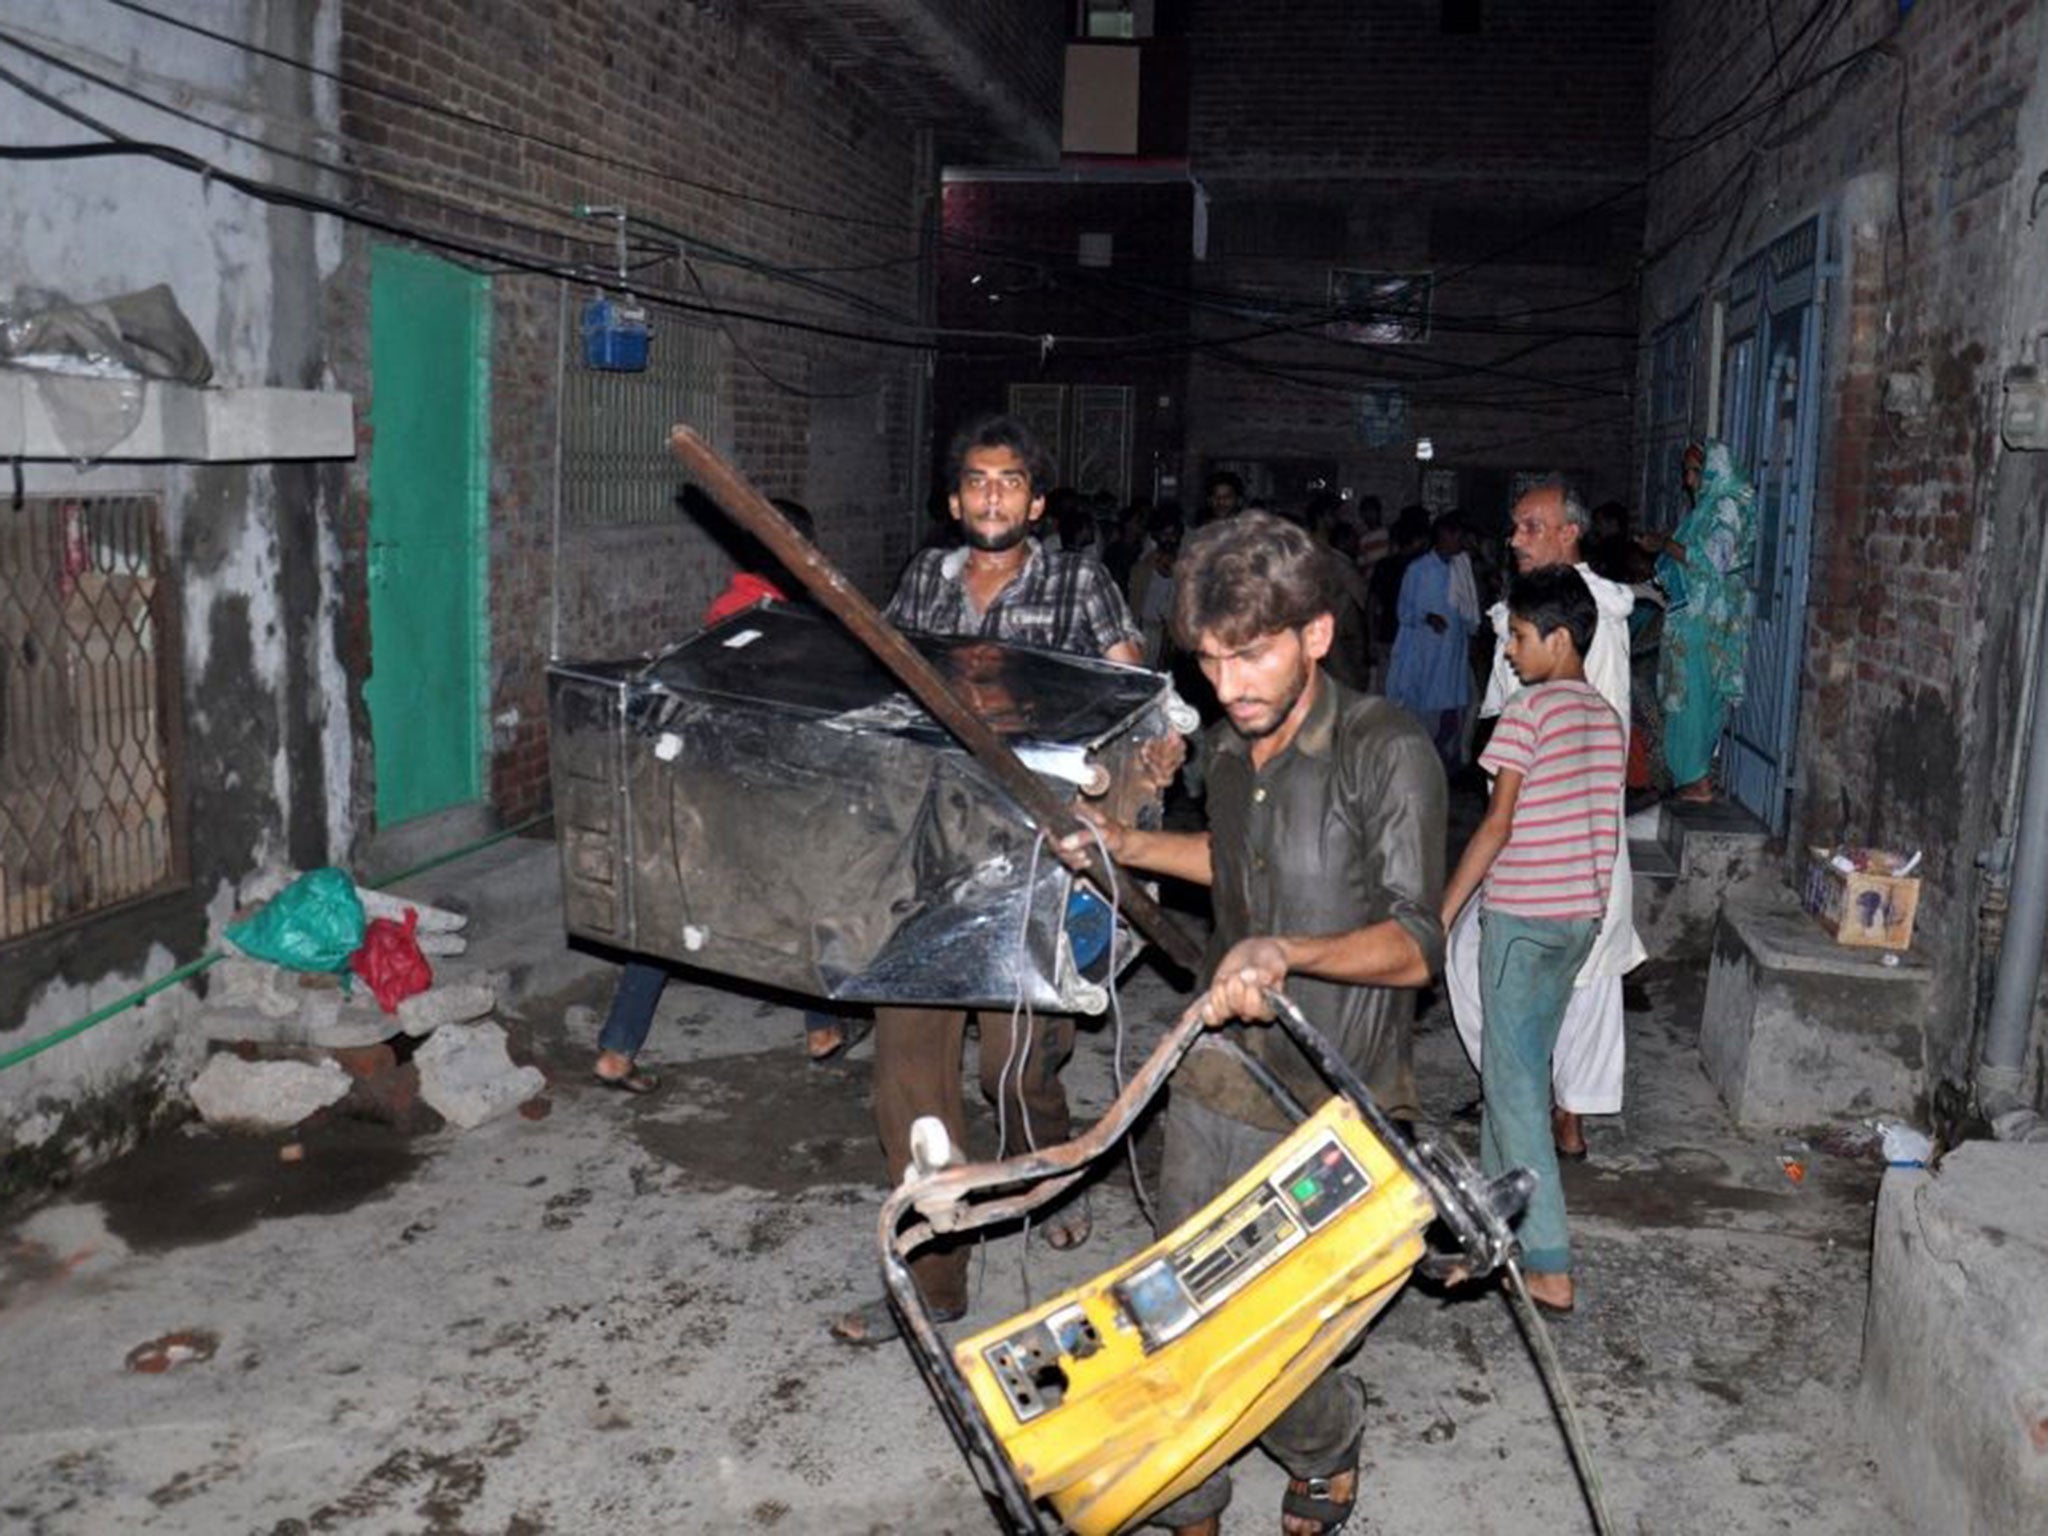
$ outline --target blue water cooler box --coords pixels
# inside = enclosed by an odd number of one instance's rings
[[[645,310],[628,302],[599,297],[586,304],[582,314],[581,330],[585,365],[593,370],[610,371],[640,371],[647,368],[651,331]]]

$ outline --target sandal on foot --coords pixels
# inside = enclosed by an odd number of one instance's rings
[[[1290,1478],[1281,1501],[1281,1516],[1318,1522],[1318,1536],[1339,1536],[1347,1530],[1357,1502],[1360,1451],[1365,1427],[1362,1414],[1359,1430],[1341,1455],[1340,1467],[1322,1475],[1305,1478]],[[1341,1496],[1334,1493],[1330,1484],[1349,1475],[1351,1485],[1349,1492]],[[1345,1386],[1358,1394],[1363,1404],[1364,1388],[1355,1378],[1345,1378]]]
[[[1416,1264],[1413,1273],[1421,1280],[1444,1290],[1455,1290],[1473,1283],[1474,1277],[1472,1262],[1460,1254],[1428,1250]]]
[[[1092,1213],[1088,1195],[1084,1193],[1045,1220],[1039,1229],[1047,1246],[1057,1251],[1070,1251],[1084,1245],[1092,1234]]]
[[[872,1021],[863,1019],[850,1019],[839,1022],[835,1042],[821,1051],[813,1047],[807,1042],[807,1054],[809,1062],[815,1065],[838,1061],[872,1032]]]
[[[877,1297],[832,1320],[827,1330],[835,1341],[856,1348],[874,1347],[901,1337],[902,1325],[888,1297]],[[931,1309],[934,1322],[943,1324],[957,1321],[965,1315],[965,1307]]]
[[[639,1096],[653,1093],[659,1086],[659,1078],[655,1075],[636,1068],[629,1068],[625,1073],[614,1076],[593,1070],[592,1077],[594,1082],[605,1089]]]

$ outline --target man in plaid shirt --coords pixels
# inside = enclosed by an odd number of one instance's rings
[[[961,525],[960,547],[924,550],[907,566],[886,613],[901,629],[937,635],[967,635],[1140,665],[1142,637],[1112,577],[1090,554],[1047,547],[1035,535],[1043,512],[1051,464],[1034,434],[1016,419],[998,415],[972,423],[953,439],[949,462],[951,516]],[[909,1165],[909,1128],[920,1115],[938,1116],[957,1147],[966,1145],[961,1059],[967,1014],[960,1010],[884,1007],[876,1009],[874,1097],[878,1133],[892,1181]],[[1071,1122],[1060,1069],[1072,1051],[1076,1027],[1071,1017],[1035,1017],[1019,1031],[1007,1010],[979,1014],[981,1087],[1035,1146],[1067,1141]],[[968,1246],[927,1247],[911,1267],[935,1316],[948,1321],[966,1311]],[[896,1336],[897,1324],[885,1301],[876,1299],[833,1321],[832,1334],[843,1342],[868,1345]],[[1048,1219],[1041,1230],[1053,1247],[1074,1248],[1090,1234],[1086,1203],[1074,1202]],[[1179,762],[1153,764],[1168,780]]]

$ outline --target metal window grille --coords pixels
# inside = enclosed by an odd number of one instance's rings
[[[1336,268],[1330,271],[1329,293],[1330,307],[1337,317],[1326,326],[1326,334],[1333,340],[1369,344],[1411,344],[1427,342],[1431,334],[1432,272],[1397,272]]]
[[[30,498],[14,509],[0,508],[0,944],[165,888],[184,879],[181,828],[175,786],[178,741],[176,663],[169,637],[174,593],[163,572],[158,504],[149,497]]]
[[[709,328],[666,320],[655,329],[646,370],[625,373],[584,367],[579,336],[570,331],[562,400],[562,520],[569,526],[642,525],[672,522],[680,515],[676,498],[685,478],[668,448],[669,429],[679,423],[691,425],[712,442],[724,441],[720,391],[724,360],[720,334]]]

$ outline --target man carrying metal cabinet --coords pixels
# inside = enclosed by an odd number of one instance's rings
[[[974,422],[955,436],[949,459],[949,509],[964,540],[956,549],[925,549],[909,564],[885,613],[900,629],[925,634],[975,636],[1137,665],[1142,659],[1142,638],[1113,579],[1091,555],[1048,548],[1034,535],[1044,511],[1050,468],[1046,453],[1026,425],[998,415]],[[874,1092],[877,1128],[892,1183],[910,1162],[910,1126],[923,1115],[939,1117],[957,1147],[966,1145],[960,1066],[966,1011],[884,1006],[876,1012]],[[1007,1011],[980,1012],[980,1082],[1014,1145],[1052,1145],[1067,1139],[1071,1122],[1060,1071],[1074,1044],[1072,1017],[1036,1017],[1018,1029]],[[967,1247],[928,1251],[913,1265],[921,1291],[937,1316],[952,1319],[966,1312]],[[832,1333],[844,1343],[871,1344],[896,1336],[897,1321],[879,1297],[833,1321]],[[1042,1230],[1057,1248],[1077,1247],[1090,1233],[1088,1206],[1080,1200],[1053,1214]],[[1157,774],[1169,779],[1178,761],[1171,747],[1150,759]]]

